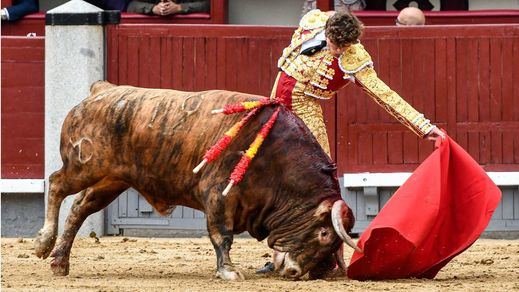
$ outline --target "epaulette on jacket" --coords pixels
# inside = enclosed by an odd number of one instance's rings
[[[278,61],[278,66],[280,69],[284,65],[286,60],[297,57],[299,53],[299,49],[302,44],[307,41],[312,39],[319,33],[323,30],[327,20],[329,17],[326,13],[322,12],[316,9],[311,11],[304,15],[300,22],[299,26],[294,33],[292,37],[290,45],[284,49],[282,55]],[[294,56],[290,55],[294,54]]]
[[[339,66],[342,71],[347,75],[355,74],[356,73],[367,67],[372,67],[373,63],[371,57],[368,52],[364,49],[363,44],[358,43],[348,47],[345,51],[339,58]]]
[[[314,9],[304,15],[300,21],[299,26],[305,30],[311,30],[325,26],[327,21],[329,17],[326,13],[321,11],[318,9]]]

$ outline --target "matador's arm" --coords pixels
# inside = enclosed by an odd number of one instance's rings
[[[356,44],[349,47],[340,59],[341,69],[345,74],[345,78],[355,79],[355,82],[363,88],[373,99],[376,102],[399,121],[420,137],[423,138],[436,127],[427,119],[390,88],[381,80],[378,77],[376,72],[373,68],[373,64],[370,57],[361,44]]]
[[[369,95],[381,106],[398,120],[422,138],[430,132],[435,126],[419,112],[415,109],[396,93],[387,86],[383,81],[379,79],[375,70],[371,67],[367,67],[354,75],[356,80]]]

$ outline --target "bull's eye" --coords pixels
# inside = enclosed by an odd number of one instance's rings
[[[319,232],[318,239],[319,237],[319,241],[322,246],[326,246],[330,244],[333,239],[333,237],[332,237],[329,229],[324,227],[322,227]]]

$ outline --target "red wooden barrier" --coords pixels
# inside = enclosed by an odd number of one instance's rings
[[[2,58],[1,62],[2,84],[1,92],[2,96],[1,105],[1,155],[2,159],[1,178],[43,178],[44,172],[44,38],[40,37],[33,38],[19,37],[2,37]]]
[[[45,14],[41,12],[27,15],[17,21],[13,23],[3,21],[1,27],[1,36],[25,36],[30,33],[34,33],[38,36],[43,36],[45,33]]]
[[[519,75],[519,25],[494,25],[494,26],[399,28],[368,28],[363,41],[373,57],[377,71],[383,80],[434,121],[444,128],[478,161],[489,171],[517,171],[519,167],[519,85],[515,82]],[[276,60],[289,39],[294,28],[279,27],[168,25],[118,25],[110,28],[108,32],[109,65],[108,79],[114,83],[197,91],[216,88],[268,95],[276,73]],[[340,172],[379,171],[410,171],[432,151],[431,143],[419,140],[377,106],[358,88],[350,86],[339,93],[336,99],[323,103],[333,152]],[[43,82],[44,38],[2,37],[2,178],[43,178]]]
[[[363,42],[372,54],[379,75],[396,91],[433,121],[443,128],[482,165],[488,170],[519,170],[519,85],[514,81],[519,75],[519,25],[503,26],[453,27],[432,27],[400,29],[388,28],[368,29]],[[413,135],[365,98],[363,93],[353,87],[341,91],[338,97],[337,145],[339,169],[347,172],[378,171],[411,171],[433,150],[430,142],[417,140]]]
[[[519,86],[512,82],[519,74],[519,26],[515,25],[441,27],[433,26],[418,28],[375,27],[367,29],[363,42],[371,53],[381,78],[433,121],[445,129],[477,160],[489,170],[519,170]],[[276,61],[282,49],[288,42],[294,28],[238,26],[122,25],[109,29],[109,66],[108,79],[114,83],[197,91],[218,88],[264,95],[269,95],[276,72]],[[358,88],[351,86],[341,91],[337,99],[324,103],[328,129],[333,153],[341,172],[378,171],[411,171],[432,151],[432,142],[421,141],[382,110]]]

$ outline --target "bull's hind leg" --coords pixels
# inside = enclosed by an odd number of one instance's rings
[[[64,231],[57,245],[50,255],[55,258],[51,262],[51,268],[54,274],[64,276],[69,274],[69,258],[72,245],[75,237],[85,219],[90,215],[101,210],[107,206],[125,190],[129,187],[127,184],[120,182],[115,182],[107,180],[102,181],[80,193],[75,199],[65,224]]]

